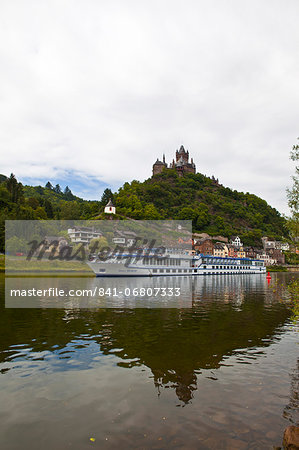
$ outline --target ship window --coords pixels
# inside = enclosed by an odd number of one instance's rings
[[[105,272],[107,270],[105,269],[99,269],[99,272]]]
[[[153,273],[157,273],[157,269],[153,269]]]
[[[166,269],[166,273],[170,273],[170,269]]]
[[[173,268],[172,273],[176,273],[176,269],[174,269]]]
[[[187,271],[188,270],[184,269],[184,273],[187,273]]]
[[[160,273],[164,273],[164,269],[160,269]]]
[[[183,271],[180,269],[178,269],[178,273],[181,273]]]
[[[195,268],[194,273],[197,273],[197,269],[196,270]]]

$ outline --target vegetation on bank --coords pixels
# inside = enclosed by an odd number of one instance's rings
[[[298,321],[299,317],[299,280],[297,279],[289,284],[287,287],[292,303],[293,316],[292,319],[296,322]]]
[[[299,254],[294,253],[289,251],[286,251],[284,252],[285,256],[285,260],[286,264],[293,265],[299,265]]]
[[[271,265],[273,266],[268,266],[266,267],[266,271],[271,272],[286,272],[288,271],[286,267],[285,266],[275,265]]]
[[[86,263],[85,261],[72,261],[54,260],[50,261],[46,259],[47,260],[38,260],[34,259],[27,261],[25,257],[16,257],[6,256],[6,262],[4,259],[4,255],[1,255],[0,264],[1,262],[1,272],[4,272],[4,265],[6,270],[6,274],[14,274],[18,273],[27,274],[39,274],[39,273],[44,275],[54,273],[61,273],[67,275],[76,274],[79,276],[94,276],[94,273]]]

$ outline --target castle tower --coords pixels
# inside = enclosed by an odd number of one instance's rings
[[[183,161],[188,164],[189,156],[189,151],[186,152],[183,145],[181,145],[180,149],[176,151],[176,161],[177,163],[182,156]]]
[[[163,155],[163,162],[161,161],[157,158],[157,161],[154,163],[153,168],[153,175],[155,175],[161,173],[162,173],[163,169],[168,167],[165,161],[165,155]]]

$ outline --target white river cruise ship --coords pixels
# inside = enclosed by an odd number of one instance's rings
[[[249,274],[258,274],[265,273],[266,269],[263,261],[246,258],[239,258],[221,257],[202,255],[190,255],[182,253],[174,253],[173,250],[160,257],[154,253],[134,254],[116,254],[104,260],[96,257],[87,262],[89,266],[98,277],[115,277],[119,276],[123,277],[132,276],[171,276],[206,275],[226,275]]]

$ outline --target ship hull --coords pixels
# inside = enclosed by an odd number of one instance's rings
[[[173,267],[158,269],[154,267],[126,266],[125,264],[119,263],[88,262],[89,267],[91,268],[97,277],[143,277],[166,276],[182,276],[215,275],[231,275],[254,274],[265,274],[266,270],[265,267],[255,267],[253,266],[248,269],[237,267],[233,269],[223,268],[219,268],[212,269],[199,267],[185,268],[180,269]]]

